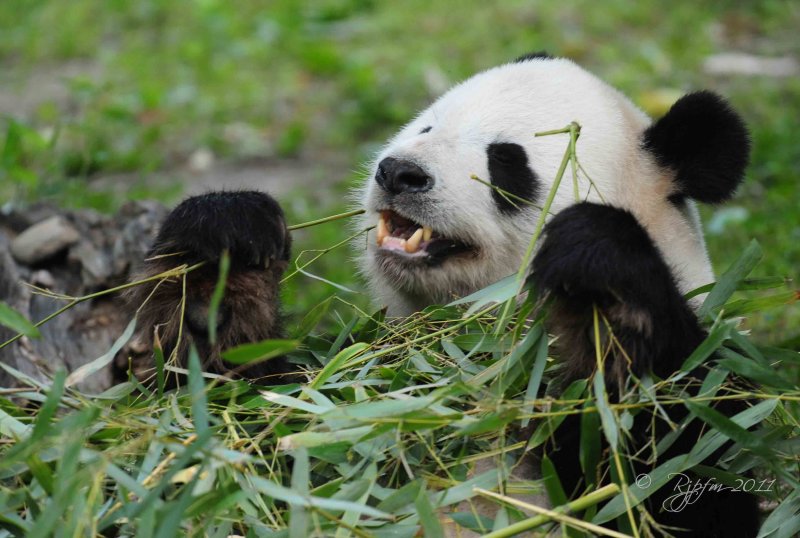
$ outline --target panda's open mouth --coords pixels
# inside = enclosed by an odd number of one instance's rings
[[[456,254],[476,250],[473,246],[454,239],[441,236],[438,232],[429,227],[402,216],[391,210],[382,210],[379,214],[377,229],[377,243],[379,250],[398,254],[405,257],[426,259],[428,261],[440,260]]]

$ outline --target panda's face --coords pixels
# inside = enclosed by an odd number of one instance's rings
[[[433,303],[443,303],[472,292],[515,272],[521,263],[543,205],[563,159],[569,139],[568,135],[534,136],[540,132],[563,128],[575,120],[583,127],[577,148],[581,166],[592,179],[592,187],[584,175],[579,185],[580,198],[615,202],[637,194],[626,180],[653,163],[641,149],[641,135],[650,120],[618,92],[567,59],[536,59],[502,66],[483,72],[454,87],[404,128],[380,152],[362,191],[366,225],[375,225],[361,263],[375,295],[390,307],[390,313],[405,314]],[[567,174],[550,210],[554,213],[576,202],[571,175]]]

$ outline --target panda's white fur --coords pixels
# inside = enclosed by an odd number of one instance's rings
[[[403,128],[380,152],[361,191],[365,225],[376,225],[380,210],[389,209],[421,225],[426,225],[443,236],[456,239],[475,247],[474,253],[453,256],[434,268],[395,251],[389,252],[376,246],[374,230],[360,260],[376,301],[389,306],[389,315],[405,315],[431,304],[444,303],[488,285],[518,270],[540,211],[532,206],[507,215],[498,209],[489,187],[470,178],[474,175],[489,182],[486,147],[495,141],[521,144],[541,184],[539,208],[554,181],[568,142],[568,135],[533,136],[539,132],[562,128],[575,121],[582,126],[576,150],[579,162],[596,187],[592,189],[585,173],[579,173],[580,199],[605,203],[630,210],[650,233],[671,269],[682,293],[713,281],[713,274],[693,201],[675,205],[666,201],[675,190],[674,171],[657,165],[655,157],[642,147],[642,134],[652,121],[619,92],[569,60],[544,58],[506,64],[484,71],[455,86]],[[386,156],[413,162],[432,176],[435,185],[427,192],[391,196],[373,180],[378,165]],[[551,211],[553,215],[576,202],[569,167],[555,197]]]

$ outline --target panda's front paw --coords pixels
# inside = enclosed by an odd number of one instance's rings
[[[605,321],[599,324],[603,349],[610,345],[612,358],[605,363],[613,377],[612,382],[622,383],[630,367],[637,375],[654,367],[658,375],[667,375],[676,369],[692,348],[702,340],[703,333],[693,313],[680,293],[669,269],[649,235],[630,212],[613,207],[589,203],[579,203],[558,213],[545,228],[544,242],[534,259],[530,278],[536,294],[553,298],[549,317],[551,329],[560,336],[560,347],[567,357],[567,375],[576,378],[590,375],[596,364],[594,313],[596,308]]]
[[[207,371],[238,374],[253,378],[269,376],[273,382],[291,370],[287,362],[280,358],[241,367],[224,362],[223,355],[226,350],[240,345],[284,337],[280,309],[280,281],[290,257],[290,237],[280,205],[267,194],[254,191],[208,193],[183,200],[165,219],[157,238],[135,280],[151,281],[146,285],[134,286],[128,293],[129,304],[138,310],[143,345],[150,347],[160,344],[166,356],[175,356],[178,364],[185,366],[190,348],[196,349]],[[223,252],[228,252],[231,262],[221,302],[212,316],[212,303],[220,272],[219,261]],[[199,264],[180,279],[153,280],[158,276],[182,264]]]
[[[534,258],[531,278],[539,293],[549,292],[563,298],[582,299],[602,306],[617,302],[629,302],[640,304],[658,300],[664,282],[672,284],[672,276],[649,235],[630,212],[614,207],[585,202],[570,207],[557,214],[545,227],[544,242]]]
[[[174,255],[189,263],[218,261],[223,251],[228,252],[234,265],[241,268],[267,267],[274,261],[286,262],[289,258],[290,248],[290,237],[280,205],[268,194],[256,191],[231,191],[227,192],[213,192],[188,198],[179,204],[166,218],[151,251],[151,255]]]

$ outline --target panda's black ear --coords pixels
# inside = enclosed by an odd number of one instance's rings
[[[646,130],[643,136],[643,147],[653,153],[659,165],[673,170],[678,188],[676,195],[689,197],[705,203],[719,203],[731,197],[743,178],[745,169],[749,161],[750,143],[749,133],[742,119],[723,98],[711,92],[701,91],[681,97],[665,115]]]
[[[536,59],[553,59],[554,57],[550,54],[543,50],[539,50],[541,51],[536,51],[525,54],[515,59],[512,63],[520,63]]]

